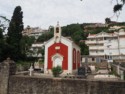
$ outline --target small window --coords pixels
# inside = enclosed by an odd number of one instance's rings
[[[95,58],[92,58],[92,61],[95,61]]]
[[[104,37],[104,40],[106,40],[106,37]]]
[[[57,26],[56,31],[56,33],[59,33],[59,28]]]

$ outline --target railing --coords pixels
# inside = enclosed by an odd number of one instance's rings
[[[95,41],[88,41],[87,39],[86,44],[93,44],[97,42]]]
[[[95,40],[91,41],[87,40],[86,43],[87,44],[103,44],[105,42],[101,40],[102,41],[97,41]]]
[[[101,55],[106,55],[103,53],[90,53],[90,55],[100,56]]]
[[[104,47],[97,47],[99,46],[94,47],[90,46],[89,49],[92,50],[96,49],[94,50],[99,49],[104,49]]]
[[[97,43],[104,43],[104,41],[97,41]]]

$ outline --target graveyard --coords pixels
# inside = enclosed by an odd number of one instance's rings
[[[53,76],[49,74],[39,73],[35,74],[35,72],[32,66],[31,66],[27,72],[23,73],[17,74],[16,69],[16,63],[13,61],[9,59],[8,59],[0,63],[0,78],[1,76],[0,83],[0,94],[85,94],[83,93],[92,94],[101,94],[103,91],[103,94],[124,94],[125,90],[125,81],[121,80],[103,80],[89,79],[80,77],[81,76],[85,75],[85,68],[79,68],[78,70],[78,74],[77,74],[79,77],[71,77],[74,76],[69,74],[69,77],[64,78],[60,76],[58,77],[53,77]]]

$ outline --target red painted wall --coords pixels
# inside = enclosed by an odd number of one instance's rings
[[[52,69],[53,65],[53,63],[52,59],[51,59],[54,54],[58,53],[62,55],[63,56],[65,57],[63,57],[62,68],[63,70],[67,70],[68,68],[68,46],[65,45],[61,43],[55,43],[49,47],[48,50],[48,69]],[[60,46],[60,49],[58,50],[55,49],[56,46]]]

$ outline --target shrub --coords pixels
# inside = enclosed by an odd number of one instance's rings
[[[61,67],[59,66],[55,67],[54,68],[53,66],[52,71],[54,77],[59,77],[59,75],[63,72]]]
[[[23,61],[19,61],[16,63],[17,69],[17,71],[26,71],[30,68],[31,64],[31,62]]]

